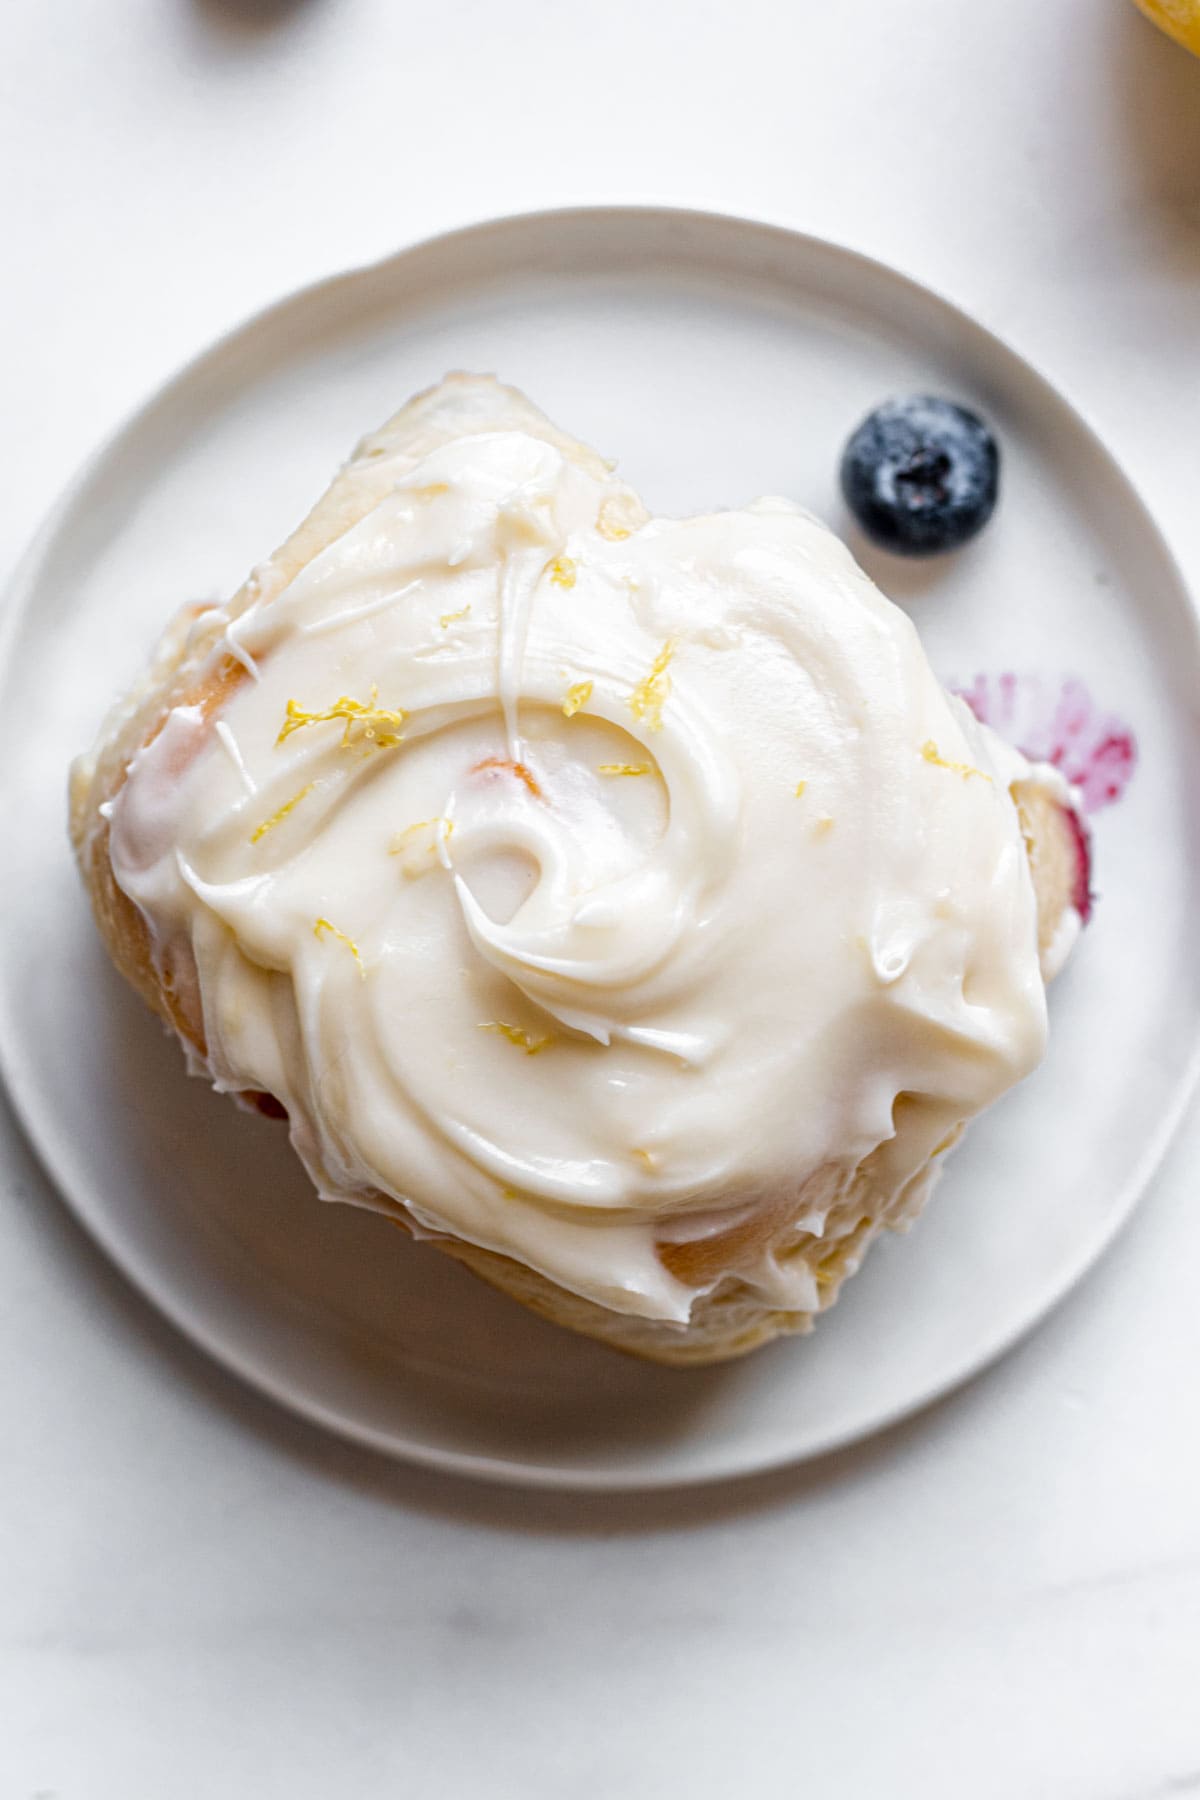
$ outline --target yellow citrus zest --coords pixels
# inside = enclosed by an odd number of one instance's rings
[[[656,658],[648,675],[634,688],[628,703],[634,717],[644,721],[649,730],[658,731],[662,724],[662,711],[671,691],[671,678],[666,672],[674,652],[673,640],[667,640]]]
[[[414,823],[395,835],[389,847],[388,855],[400,858],[400,868],[404,878],[414,880],[433,872],[442,866],[441,847],[449,842],[454,829],[453,820],[448,817],[435,817]]]
[[[445,629],[451,624],[466,618],[471,613],[471,607],[469,603],[456,611],[449,612],[441,615],[439,620],[440,628]]]
[[[533,1056],[548,1046],[553,1040],[551,1035],[535,1035],[509,1023],[494,1020],[481,1023],[478,1028],[502,1036],[515,1046],[523,1050],[526,1055]]]
[[[391,748],[402,741],[402,728],[408,715],[402,710],[381,708],[378,704],[377,687],[372,683],[369,702],[359,701],[344,695],[323,711],[306,711],[293,699],[288,700],[285,721],[276,740],[277,746],[283,743],[295,732],[309,726],[326,722],[339,722],[343,724],[342,747],[347,748],[362,740],[379,749]]]
[[[326,932],[340,942],[349,950],[358,966],[360,977],[365,978],[365,968],[359,948],[353,939],[324,918],[318,918],[314,925],[314,934],[320,942]]]
[[[583,709],[591,698],[594,684],[590,679],[575,684],[568,689],[562,705],[562,711],[565,717],[570,718]]]
[[[576,585],[577,565],[570,556],[562,555],[557,557],[549,564],[551,584],[565,590],[571,590]]]
[[[407,846],[408,842],[417,833],[424,830],[432,830],[438,839],[447,840],[452,836],[454,828],[454,820],[447,817],[439,816],[415,822],[395,835],[389,848],[389,855],[401,854]]]
[[[971,765],[946,759],[942,757],[934,740],[928,738],[921,747],[921,754],[924,760],[933,765],[958,774],[965,780],[977,777],[992,785],[992,777],[985,772]]]
[[[601,775],[616,777],[635,777],[650,774],[650,764],[637,764],[612,763],[598,765],[598,771]]]
[[[250,837],[250,844],[256,844],[270,831],[294,810],[312,790],[316,783],[311,782],[284,803],[271,815],[259,824]]]

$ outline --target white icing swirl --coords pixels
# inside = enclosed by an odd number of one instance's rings
[[[685,1321],[696,1292],[666,1269],[656,1246],[710,1236],[830,1164],[847,1173],[893,1136],[896,1097],[916,1093],[947,1130],[986,1105],[1039,1060],[1046,1024],[1032,888],[1009,786],[1027,767],[936,684],[908,619],[881,596],[824,526],[781,500],[711,517],[637,525],[619,488],[534,436],[501,431],[455,441],[425,457],[279,593],[270,586],[227,635],[248,671],[213,726],[185,708],[134,762],[112,812],[112,867],[162,946],[187,942],[197,965],[212,1076],[222,1088],[268,1090],[287,1106],[294,1143],[324,1196],[401,1204],[415,1225],[510,1255],[604,1306]],[[780,1261],[757,1277],[777,1305],[812,1306],[811,1272]],[[898,1194],[922,1175],[930,1143],[896,1149],[887,1177]]]

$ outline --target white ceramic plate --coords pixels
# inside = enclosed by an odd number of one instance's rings
[[[9,607],[0,676],[1,831],[10,857],[0,958],[0,1054],[19,1113],[68,1202],[117,1263],[185,1332],[260,1389],[343,1434],[426,1463],[517,1482],[620,1487],[691,1482],[756,1471],[843,1444],[929,1401],[991,1360],[1063,1296],[1115,1233],[1151,1175],[1186,1099],[1200,1019],[1195,701],[1200,682],[1195,624],[1177,569],[1130,485],[1073,410],[1013,352],[924,288],[858,255],[794,234],[727,218],[651,210],[595,210],[515,218],[445,237],[293,296],[217,345],[154,398],[84,472],[29,557]],[[974,400],[999,428],[1006,455],[1005,501],[980,543],[957,560],[913,568],[858,550],[883,586],[913,611],[936,666],[949,676],[1012,667],[1076,673],[1136,727],[1142,763],[1126,799],[1097,822],[1099,914],[1053,998],[1052,1051],[1041,1071],[975,1128],[914,1236],[880,1245],[817,1333],[719,1370],[679,1372],[644,1366],[544,1325],[373,1216],[316,1202],[276,1126],[241,1114],[185,1075],[179,1054],[106,966],[69,860],[64,827],[65,766],[180,600],[227,594],[306,509],[349,446],[411,393],[455,367],[500,371],[577,434],[615,455],[654,511],[690,511],[777,491],[796,496],[845,529],[834,474],[845,434],[880,397],[917,386]]]

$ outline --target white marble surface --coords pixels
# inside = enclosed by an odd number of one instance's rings
[[[644,1501],[528,1498],[416,1475],[329,1443],[213,1373],[111,1275],[53,1198],[7,1119],[0,1123],[0,1790],[5,1800],[359,1796],[646,1797],[757,1792],[959,1800],[1148,1800],[1200,1791],[1200,1550],[1198,1114],[1119,1247],[1074,1298],[1005,1365],[909,1426],[816,1467],[735,1490]],[[465,218],[555,202],[655,199],[740,210],[826,232],[910,268],[1013,338],[1094,420],[1144,487],[1197,586],[1200,582],[1196,433],[1200,401],[1200,69],[1115,0],[877,0],[867,7],[817,0],[622,0],[397,6],[394,0],[302,0],[265,23],[241,0],[61,0],[7,8],[0,31],[0,216],[8,249],[0,302],[6,398],[0,559],[8,564],[75,461],[143,392],[227,323],[290,285]]]

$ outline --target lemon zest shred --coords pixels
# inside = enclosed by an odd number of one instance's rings
[[[649,1172],[654,1170],[658,1167],[657,1160],[651,1152],[643,1147],[633,1147],[632,1154]]]
[[[320,941],[325,932],[340,942],[349,950],[358,966],[360,978],[365,979],[366,971],[358,945],[351,937],[332,924],[328,919],[321,917],[316,920],[314,926],[314,936]]]
[[[339,697],[329,708],[322,711],[306,711],[293,699],[288,700],[285,721],[276,740],[277,748],[295,732],[311,725],[327,722],[343,722],[342,748],[348,748],[361,739],[366,739],[380,749],[391,748],[401,742],[407,715],[403,710],[381,708],[378,704],[377,687],[372,683],[369,702],[359,701],[345,695]],[[357,740],[353,734],[356,726],[363,727]]]
[[[645,775],[650,773],[650,764],[643,764],[610,763],[598,765],[598,772],[603,775],[617,777],[633,777]]]
[[[807,780],[801,779],[795,784],[794,795],[795,798],[801,798],[805,793],[807,786]]]
[[[827,813],[823,813],[815,820],[814,832],[819,835],[825,835],[832,830],[835,822],[833,816]]]
[[[448,841],[453,834],[454,822],[452,818],[439,816],[415,822],[396,834],[389,847],[388,855],[400,855],[406,847],[406,841],[421,829],[432,828],[437,834],[438,841]]]
[[[560,555],[551,561],[549,565],[551,584],[566,591],[575,587],[577,575],[577,563],[568,555]]]
[[[439,624],[442,629],[446,629],[452,624],[466,618],[471,613],[471,606],[469,602],[458,610],[442,614],[439,619]]]
[[[934,739],[927,739],[921,747],[921,754],[924,760],[933,765],[961,775],[965,781],[977,776],[989,784],[993,784],[993,778],[984,771],[968,764],[946,759],[940,753]]]
[[[590,679],[575,684],[568,688],[561,710],[566,718],[571,718],[586,706],[592,695],[594,684]]]
[[[310,782],[296,794],[286,801],[271,815],[259,824],[252,833],[249,840],[251,844],[256,844],[295,809],[313,789],[315,782]]]
[[[671,692],[671,678],[666,672],[674,653],[674,641],[668,639],[656,657],[649,673],[632,691],[628,703],[635,718],[645,721],[647,728],[654,731],[661,729],[663,708]]]
[[[494,1033],[503,1037],[530,1056],[536,1055],[554,1041],[552,1035],[535,1035],[507,1022],[495,1020],[480,1023],[478,1029]]]

